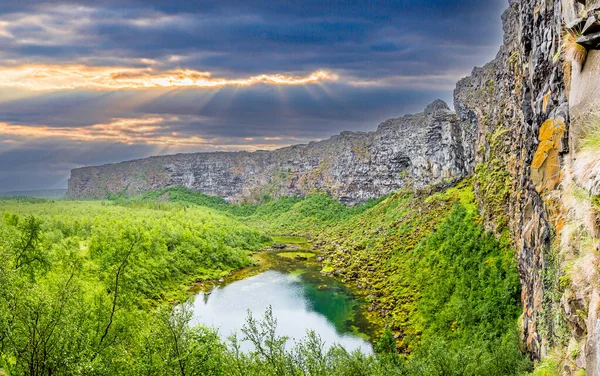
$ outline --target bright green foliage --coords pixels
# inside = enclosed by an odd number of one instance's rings
[[[123,194],[111,195],[108,199],[121,205],[128,206],[134,206],[140,203],[155,201],[165,201],[183,204],[191,204],[205,207],[217,210],[222,212],[226,212],[240,216],[247,216],[253,214],[256,210],[257,206],[247,205],[231,205],[225,200],[219,197],[206,195],[199,192],[180,187],[172,187],[156,191],[151,191],[141,195],[131,197]]]
[[[519,312],[519,283],[514,256],[507,241],[488,235],[481,226],[470,180],[433,194],[402,192],[350,208],[324,195],[285,198],[258,205],[236,205],[177,187],[132,198],[117,197],[111,202],[93,202],[0,200],[0,256],[4,262],[0,266],[0,369],[11,375],[285,375],[513,375],[529,370],[531,364],[520,351],[516,323]],[[249,255],[271,240],[264,234],[308,234],[325,258],[324,271],[336,274],[365,298],[369,305],[368,317],[380,330],[376,356],[348,352],[337,346],[327,350],[316,333],[307,333],[307,338],[295,343],[275,335],[276,319],[269,310],[261,321],[250,316],[240,338],[224,344],[213,330],[192,326],[188,303],[172,304],[187,299],[186,288],[196,279],[215,279],[249,263]],[[251,342],[253,350],[244,353],[239,349],[242,340]]]
[[[519,312],[520,286],[514,253],[505,239],[499,240],[487,233],[479,223],[471,182],[466,181],[453,188],[424,197],[400,192],[366,211],[315,235],[315,243],[324,243],[323,250],[328,255],[324,270],[338,274],[348,282],[359,287],[358,291],[371,305],[369,317],[381,327],[390,327],[399,339],[397,343],[401,351],[412,353],[415,361],[433,361],[440,353],[436,349],[441,342],[446,352],[440,362],[470,367],[468,373],[481,374],[479,366],[499,363],[494,367],[507,374],[528,366],[525,355],[520,353],[516,325]]]
[[[508,326],[512,326],[512,319],[518,316],[520,292],[516,261],[510,249],[504,246],[490,234],[486,234],[481,227],[474,222],[474,214],[468,212],[464,207],[457,205],[438,230],[418,245],[413,251],[415,276],[422,292],[418,309],[425,322],[429,323],[427,331],[434,333],[448,333],[448,338],[456,337],[457,332],[471,338],[479,333],[494,336],[507,332]]]
[[[140,205],[160,205],[162,200],[180,204],[184,206],[195,205],[214,209],[240,219],[247,223],[265,230],[271,234],[290,233],[296,233],[309,234],[329,226],[334,225],[355,215],[359,214],[381,202],[385,197],[370,200],[361,205],[347,206],[325,194],[310,194],[306,198],[298,197],[285,197],[274,200],[267,200],[261,205],[242,204],[238,205],[231,204],[221,198],[207,195],[181,187],[173,187],[158,191],[150,192],[138,196],[128,197],[121,195],[110,196],[112,200],[121,205],[129,207],[136,207]]]
[[[310,235],[343,222],[358,214],[362,213],[384,199],[371,200],[364,204],[355,206],[347,206],[324,194],[312,194],[303,199],[296,199],[287,198],[280,204],[280,200],[271,202],[257,208],[256,213],[244,219],[246,223],[262,228],[273,234],[285,233],[304,234]]]
[[[421,339],[425,343],[439,342],[442,338],[451,348],[460,349],[475,345],[483,347],[495,342],[515,329],[515,320],[519,314],[520,287],[515,259],[510,249],[490,235],[485,233],[481,227],[474,222],[474,215],[458,204],[435,233],[429,236],[414,249],[412,263],[417,286],[422,295],[417,304],[418,324],[422,329]],[[518,341],[514,340],[514,349],[518,352]]]
[[[14,375],[142,374],[136,367],[150,367],[156,370],[145,374],[170,374],[161,371],[170,364],[137,363],[143,351],[158,346],[165,358],[172,358],[172,349],[165,338],[176,339],[174,331],[183,329],[165,318],[171,310],[168,299],[186,299],[187,286],[196,278],[216,278],[250,263],[249,253],[258,250],[270,239],[262,233],[207,209],[197,208],[184,209],[176,205],[163,204],[159,210],[138,206],[135,210],[97,202],[38,202],[1,200],[0,209],[5,212],[0,221],[0,303],[0,368]],[[216,336],[202,329],[194,329],[190,337],[180,339],[197,351],[209,351],[210,340],[217,341]],[[202,367],[209,367],[203,360]]]
[[[123,374],[137,370],[144,375],[221,375],[225,374],[224,360],[227,356],[225,347],[215,331],[202,327],[194,327],[189,324],[192,317],[189,304],[183,304],[174,310],[160,310],[154,315],[153,320],[139,336],[139,346],[137,356],[129,360],[132,363],[124,364]]]

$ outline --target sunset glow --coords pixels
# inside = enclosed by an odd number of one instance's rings
[[[339,76],[327,71],[319,70],[305,76],[297,76],[281,74],[264,74],[241,78],[225,78],[213,77],[212,73],[188,69],[169,70],[162,72],[147,68],[107,67],[90,67],[82,65],[28,65],[16,67],[0,67],[0,87],[12,87],[38,91],[49,90],[69,90],[80,89],[103,90],[147,89],[164,88],[216,88],[226,86],[250,86],[258,84],[275,85],[304,85],[327,81],[336,81]]]
[[[253,144],[228,144],[219,139],[210,140],[196,136],[185,135],[171,129],[169,122],[175,122],[180,120],[176,117],[147,117],[143,118],[119,118],[105,124],[97,124],[85,127],[60,127],[17,125],[0,122],[0,143],[14,144],[24,140],[45,139],[59,139],[63,141],[88,142],[105,142],[132,145],[140,144],[170,147],[200,147],[218,150],[270,150],[288,145],[273,141],[282,141],[281,137],[266,137],[258,139],[252,139]],[[305,140],[291,139],[300,142]]]

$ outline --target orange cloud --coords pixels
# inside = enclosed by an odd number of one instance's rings
[[[246,150],[250,151],[260,149],[271,150],[288,145],[279,143],[250,144],[240,143],[228,144],[227,140],[213,139],[208,140],[197,136],[188,136],[170,130],[168,125],[163,124],[167,122],[180,120],[176,117],[147,117],[145,118],[117,118],[106,124],[97,124],[85,127],[58,127],[19,125],[0,122],[0,143],[16,144],[24,140],[29,141],[33,139],[56,139],[65,141],[84,142],[110,142],[130,145],[137,144],[153,145],[167,147],[191,147],[206,150]],[[243,141],[254,141],[252,137]],[[272,140],[280,140],[280,138],[272,138]],[[266,142],[270,138],[264,138]]]
[[[151,68],[105,67],[93,67],[82,65],[27,65],[12,67],[0,67],[0,87],[21,88],[31,90],[70,90],[77,89],[110,90],[142,89],[157,88],[216,88],[226,86],[249,86],[258,84],[279,85],[303,85],[316,83],[324,81],[336,81],[338,76],[328,71],[320,70],[305,76],[299,76],[279,74],[264,74],[242,78],[221,78],[213,77],[211,73],[188,69],[179,69],[164,71],[158,71]]]
[[[162,135],[158,132],[164,128],[161,124],[168,119],[160,117],[150,117],[137,119],[123,118],[114,119],[112,122],[105,124],[97,124],[86,127],[59,127],[37,126],[16,125],[5,123],[0,123],[0,135],[31,139],[32,138],[57,138],[74,141],[106,141],[123,143],[128,144],[143,143],[150,144],[167,144],[202,145],[207,141],[198,137],[180,137],[174,132],[170,136]]]

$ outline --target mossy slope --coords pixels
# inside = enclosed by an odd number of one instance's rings
[[[323,256],[323,272],[335,275],[365,298],[367,315],[383,335],[385,327],[390,329],[399,351],[419,359],[431,359],[442,345],[448,352],[449,357],[460,363],[460,358],[471,364],[494,362],[499,359],[512,370],[527,368],[526,356],[520,353],[517,326],[520,288],[515,257],[507,239],[498,239],[485,231],[478,213],[471,180],[465,180],[450,188],[431,189],[418,193],[403,191],[361,206],[347,207],[324,195],[312,195],[305,198],[288,198],[250,207],[226,205],[223,210],[242,219],[246,223],[272,234],[299,234],[310,236],[315,249]]]

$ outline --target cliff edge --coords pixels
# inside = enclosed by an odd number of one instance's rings
[[[272,151],[240,152],[214,152],[161,156],[95,167],[87,167],[73,170],[69,180],[68,197],[74,199],[102,199],[114,194],[134,195],[146,191],[176,186],[181,186],[210,195],[218,196],[233,202],[255,202],[263,197],[300,196],[316,191],[325,192],[347,204],[354,204],[387,194],[408,186],[419,188],[466,176],[472,172],[474,168],[472,131],[463,127],[458,118],[443,101],[437,100],[428,106],[423,113],[388,120],[380,124],[375,132],[343,132],[326,140],[302,145],[296,145]]]

